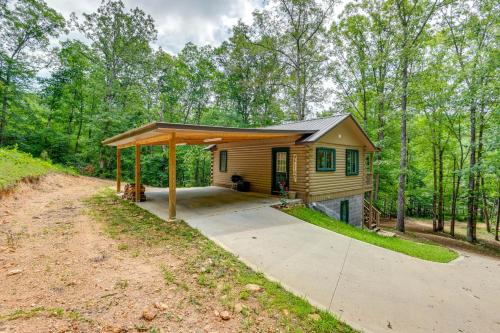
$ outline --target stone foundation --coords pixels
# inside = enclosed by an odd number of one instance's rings
[[[322,212],[340,221],[340,205],[341,201],[345,200],[349,200],[349,219],[348,223],[354,226],[361,227],[363,219],[363,194],[358,195],[350,196],[328,200],[309,203],[309,207]]]

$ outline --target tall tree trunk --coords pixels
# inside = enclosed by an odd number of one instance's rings
[[[437,178],[437,152],[436,145],[433,141],[433,147],[432,145],[433,151],[433,190],[432,211],[432,218],[433,230],[435,233],[438,229],[437,220],[438,216],[437,203],[437,195],[438,191]]]
[[[451,214],[450,231],[450,235],[455,238],[455,229],[456,213],[458,194],[459,185],[460,181],[460,176],[456,174],[457,170],[457,165],[456,156],[454,156],[453,159],[453,166],[452,187],[452,193]]]
[[[497,199],[497,212],[495,236],[495,240],[499,241],[499,231],[500,213],[500,194]],[[499,187],[499,193],[500,191],[500,186]],[[500,184],[500,182],[498,183]]]
[[[485,193],[484,188],[484,178],[482,172],[482,159],[484,144],[483,146],[484,121],[484,103],[481,103],[481,110],[479,114],[479,127],[478,144],[477,159],[476,164],[478,167],[477,175],[475,180],[476,194],[475,207],[477,211],[479,205],[480,193],[482,198],[482,209],[483,219],[486,224],[486,227],[489,233],[491,231],[490,227],[487,208],[487,202]]]
[[[383,116],[384,110],[384,104],[382,100],[379,101],[378,125],[379,126],[378,131],[378,136],[379,146],[384,140],[384,114]],[[380,168],[382,157],[381,152],[377,152],[379,153],[376,153],[377,165],[377,172],[375,176],[375,180],[374,199],[375,203],[378,199],[378,197],[380,186]]]
[[[488,233],[492,232],[491,231],[491,228],[489,218],[488,208],[486,194],[484,188],[484,177],[481,177],[482,200],[482,209],[483,217],[486,227]]]
[[[438,210],[438,231],[443,231],[444,229],[444,196],[443,175],[443,160],[444,148],[440,148],[439,155],[439,189]]]
[[[467,241],[472,243],[476,241],[475,234],[475,178],[476,150],[476,105],[472,104],[470,111],[470,157],[469,170],[468,193],[468,200],[467,235]]]
[[[83,122],[83,111],[84,107],[83,98],[80,102],[80,110],[79,115],[80,113],[79,120],[78,128],[74,152],[77,153],[78,151],[79,142],[82,130]]]
[[[405,232],[405,195],[407,159],[407,134],[406,130],[407,120],[407,98],[408,76],[408,56],[405,49],[404,51],[402,65],[402,85],[401,106],[402,110],[401,117],[401,134],[400,139],[401,143],[400,152],[400,167],[398,193],[397,222],[396,227],[398,231]]]

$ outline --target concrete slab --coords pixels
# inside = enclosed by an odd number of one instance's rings
[[[226,188],[212,186],[207,187],[178,188],[176,197],[177,203],[177,217],[181,219],[186,219],[198,216],[208,216],[228,211],[237,211],[245,209],[263,206],[268,206],[279,202],[278,198],[262,194],[250,192],[239,192]],[[168,219],[168,191],[164,188],[147,187],[146,191],[147,201],[137,204],[141,207],[148,210],[163,219]]]
[[[364,243],[306,223],[270,207],[278,199],[252,194],[234,192],[226,189],[207,188],[178,191],[179,215],[189,224],[220,245],[236,255],[253,268],[280,282],[297,295],[304,296],[317,306],[329,310],[353,326],[367,332],[500,332],[500,261],[471,254],[466,254],[449,264],[432,263]],[[148,190],[147,196],[156,200],[139,204],[166,220],[167,214],[166,194],[159,189],[155,195]]]

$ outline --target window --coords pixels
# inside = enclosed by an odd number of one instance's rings
[[[276,172],[281,173],[287,173],[287,157],[288,153],[286,152],[277,152],[276,155]]]
[[[350,149],[346,149],[346,174],[347,176],[354,175],[358,175],[359,173],[359,151],[357,150]]]
[[[329,148],[316,148],[316,171],[335,171],[336,163],[336,153],[335,149]]]
[[[227,151],[225,150],[221,150],[220,153],[219,158],[220,156],[219,163],[219,171],[222,172],[227,172]]]

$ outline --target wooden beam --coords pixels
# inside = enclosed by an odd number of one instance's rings
[[[176,217],[176,140],[176,136],[174,131],[170,140],[169,145],[169,196],[168,194],[169,200],[169,221],[175,221]]]
[[[117,167],[116,172],[116,189],[117,193],[121,192],[121,149],[117,147],[116,156]]]
[[[135,147],[135,200],[136,202],[140,202],[141,194],[141,179],[140,162],[141,146],[137,144]]]

